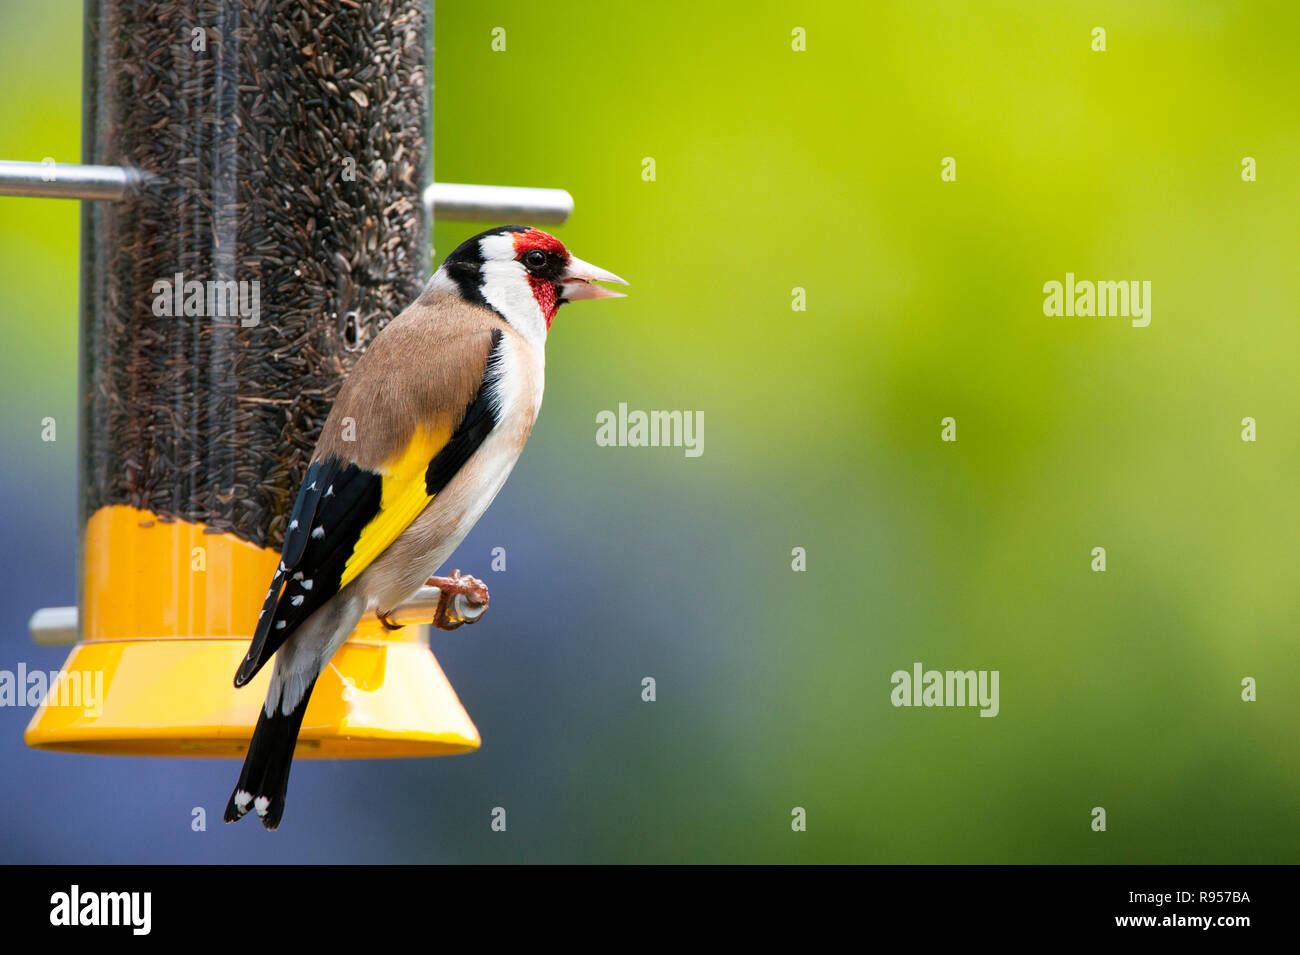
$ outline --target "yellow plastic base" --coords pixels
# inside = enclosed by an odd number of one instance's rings
[[[156,756],[243,757],[266,692],[270,665],[248,686],[235,691],[230,681],[247,650],[247,640],[171,640],[79,643],[65,664],[59,681],[67,688],[53,687],[26,730],[24,741],[33,748],[89,753]],[[363,758],[449,755],[474,750],[481,744],[479,734],[429,649],[416,643],[367,644],[349,641],[318,680],[307,709],[296,752],[298,758]],[[102,698],[92,700],[96,674],[102,674]],[[87,686],[93,691],[88,695],[72,691]],[[85,705],[97,701],[98,711]]]
[[[278,556],[228,535],[206,533],[201,525],[157,521],[149,513],[116,506],[99,510],[86,524],[81,637],[25,732],[24,741],[33,748],[102,754],[243,757],[265,696],[273,666],[267,665],[253,682],[237,691],[231,681],[247,650],[262,598]],[[426,626],[412,626],[388,633],[372,618],[361,624],[321,675],[309,701],[296,752],[298,758],[367,758],[447,755],[478,749],[481,737],[429,649]]]

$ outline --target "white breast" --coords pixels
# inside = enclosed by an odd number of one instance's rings
[[[448,559],[496,497],[516,463],[540,409],[544,383],[544,351],[509,330],[504,335],[498,360],[502,372],[497,384],[496,427],[456,475],[402,535],[366,570],[365,590],[375,607],[384,612],[409,599]],[[476,567],[459,568],[465,573],[476,574]]]

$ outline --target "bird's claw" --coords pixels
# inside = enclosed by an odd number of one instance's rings
[[[489,593],[485,584],[473,576],[467,575],[462,576],[458,570],[453,570],[450,576],[444,577],[433,576],[428,579],[427,585],[437,587],[442,593],[432,622],[434,626],[442,630],[454,630],[466,623],[474,623],[485,613],[489,602]]]

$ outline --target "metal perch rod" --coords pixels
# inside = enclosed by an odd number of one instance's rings
[[[60,646],[76,644],[78,634],[78,607],[66,606],[38,609],[30,619],[29,629],[33,643],[42,646]],[[403,626],[431,623],[443,592],[433,586],[424,586],[417,594],[390,614],[389,618],[392,623]],[[469,622],[475,621],[486,609],[466,600],[464,595],[457,595],[451,611],[452,618]]]
[[[567,190],[450,183],[434,183],[426,189],[423,197],[427,211],[443,220],[498,222],[519,220],[538,224],[562,224],[571,216],[575,204]],[[146,178],[140,171],[123,167],[40,162],[0,161],[0,195],[92,200],[121,201]]]
[[[143,181],[143,176],[137,171],[122,167],[32,162],[0,161],[0,195],[96,200],[119,200],[125,197],[133,186]]]
[[[563,224],[573,212],[574,200],[566,190],[535,188],[446,183],[434,183],[424,191],[424,206],[441,219],[461,221],[510,222],[515,221],[544,224]]]

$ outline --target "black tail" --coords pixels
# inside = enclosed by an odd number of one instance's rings
[[[224,815],[226,823],[238,821],[251,809],[255,811],[267,830],[276,830],[283,814],[289,774],[297,739],[314,684],[314,680],[295,710],[287,716],[281,713],[278,705],[271,716],[266,716],[265,707],[261,710],[241,773]]]

